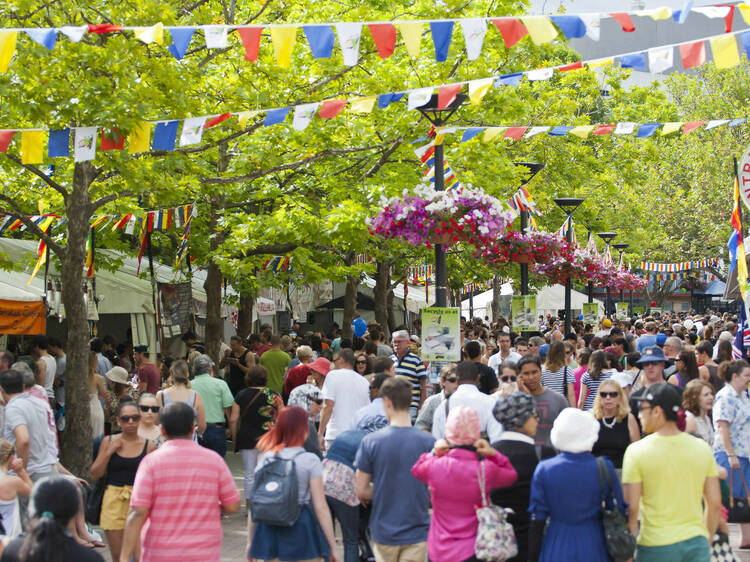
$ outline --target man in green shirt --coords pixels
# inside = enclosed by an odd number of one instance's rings
[[[290,355],[280,349],[280,336],[273,334],[270,339],[270,349],[264,353],[259,360],[259,364],[265,367],[267,372],[267,387],[275,391],[281,395],[284,381],[284,376],[288,366],[291,361]]]
[[[213,450],[223,457],[226,453],[226,431],[225,416],[230,422],[230,426],[236,424],[239,414],[239,406],[235,403],[227,383],[223,380],[212,376],[214,364],[213,360],[207,355],[201,354],[193,361],[193,369],[194,377],[191,382],[191,388],[200,394],[203,401],[206,421],[206,428],[203,434],[203,446]]]

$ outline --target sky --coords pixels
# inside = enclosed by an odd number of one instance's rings
[[[620,11],[633,9],[633,0],[530,0],[531,13],[558,13],[561,4],[565,6],[565,11],[569,13],[578,12],[599,12],[620,10]],[[656,8],[666,6],[679,9],[685,5],[685,0],[644,0],[646,9]],[[708,5],[712,3],[698,0],[694,4],[695,6]]]

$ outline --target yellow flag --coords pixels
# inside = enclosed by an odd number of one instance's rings
[[[568,131],[568,134],[576,136],[583,139],[587,138],[590,134],[596,127],[595,125],[585,125],[583,126],[577,126],[572,129]]]
[[[711,49],[716,67],[720,69],[729,68],[739,65],[740,61],[735,35],[725,35],[716,37],[710,39]]]
[[[494,82],[494,78],[492,78],[470,81],[468,86],[469,92],[469,97],[472,105],[476,105],[480,104],[481,100],[491,88]]]
[[[270,30],[274,53],[278,66],[282,68],[289,67],[296,39],[297,27],[272,27]]]
[[[350,103],[349,112],[354,113],[369,113],[373,110],[376,100],[376,96],[369,96],[371,97],[360,98],[351,100]]]
[[[444,144],[445,134],[438,131],[435,136],[434,143],[434,145],[440,145]]]
[[[585,64],[591,68],[609,66],[613,65],[614,58],[600,58],[602,59],[596,59],[588,62]]]
[[[163,24],[160,22],[152,26],[136,28],[134,31],[134,36],[141,41],[147,44],[155,42],[161,46],[163,43],[163,33],[164,29]]]
[[[45,211],[47,204],[47,202],[42,198],[40,198],[37,203],[38,210],[40,215],[43,215]]]
[[[533,42],[537,45],[539,45],[551,42],[558,34],[557,30],[547,17],[543,16],[529,16],[520,18],[526,27]]]
[[[500,134],[505,131],[506,127],[489,127],[484,131],[482,139],[484,142],[488,142],[496,138]]]
[[[680,130],[684,124],[684,122],[668,122],[664,124],[664,125],[660,134],[661,136],[665,136],[671,134]]]
[[[42,163],[43,159],[43,153],[42,148],[44,137],[44,131],[23,131],[21,135],[21,158],[23,164],[35,164]]]
[[[672,15],[672,9],[668,7],[661,7],[657,8],[648,10],[639,10],[635,12],[635,15],[643,17],[647,16],[651,18],[656,21],[669,19]]]
[[[150,136],[151,124],[148,122],[141,122],[134,127],[134,128],[130,133],[128,139],[128,153],[131,154],[148,151],[150,147]]]
[[[423,24],[418,22],[408,22],[396,24],[403,38],[406,45],[407,51],[410,57],[415,58],[419,56],[421,45],[422,32]]]
[[[246,111],[238,113],[238,120],[241,127],[244,128],[246,127],[249,120],[259,114],[259,111],[250,110],[252,111]]]
[[[745,23],[750,26],[750,7],[747,3],[743,3],[738,5],[738,7],[743,18]]]
[[[18,33],[14,31],[0,31],[0,73],[3,73],[7,71],[16,48],[17,37]]]

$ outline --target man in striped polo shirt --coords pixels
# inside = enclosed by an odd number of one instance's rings
[[[411,384],[412,392],[412,400],[410,410],[410,415],[412,423],[415,421],[419,410],[426,397],[426,389],[427,373],[422,359],[418,356],[410,351],[409,346],[410,342],[409,337],[409,333],[405,330],[398,330],[392,334],[392,344],[394,353],[391,357],[396,371],[396,376],[405,379]]]

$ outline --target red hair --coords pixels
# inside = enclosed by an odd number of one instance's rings
[[[279,452],[284,448],[302,446],[306,439],[309,429],[308,412],[304,409],[297,406],[288,406],[281,409],[274,426],[261,437],[257,444],[257,448],[265,452]]]

